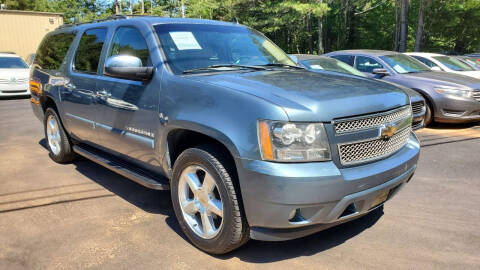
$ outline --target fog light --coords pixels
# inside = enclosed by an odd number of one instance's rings
[[[291,220],[295,217],[297,210],[295,209],[291,211],[288,217],[288,220]]]

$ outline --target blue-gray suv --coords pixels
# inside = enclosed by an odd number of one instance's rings
[[[312,73],[294,64],[284,52],[259,32],[242,25],[206,20],[142,17],[128,18],[119,16],[91,23],[64,26],[47,35],[38,49],[30,78],[32,111],[44,124],[45,135],[50,157],[58,163],[70,162],[79,154],[147,187],[155,189],[170,189],[174,211],[182,230],[193,244],[206,252],[220,254],[228,252],[244,244],[249,238],[274,241],[298,238],[359,217],[381,206],[413,177],[419,154],[419,141],[411,130],[412,112],[408,96],[396,86],[363,78]]]

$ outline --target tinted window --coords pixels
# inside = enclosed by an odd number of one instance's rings
[[[284,52],[273,43],[257,31],[245,27],[201,24],[161,24],[154,27],[168,62],[173,72],[179,74],[185,72],[208,72],[225,71],[225,69],[218,69],[210,66],[219,65],[257,65],[280,64],[296,65]],[[236,71],[246,69],[238,66],[229,68],[230,71]]]
[[[0,69],[15,69],[19,68],[21,69],[28,68],[27,64],[20,58],[18,57],[0,57]]]
[[[82,36],[78,46],[75,58],[74,65],[74,70],[83,72],[92,73],[96,73],[98,66],[101,53],[104,42],[105,37],[107,30],[102,28],[92,29],[86,31]]]
[[[58,70],[63,62],[69,48],[71,44],[75,37],[75,34],[71,33],[58,33],[60,34],[55,34],[45,37],[38,50],[34,62],[34,66],[41,69],[50,70]]]
[[[148,61],[149,57],[149,53],[147,45],[145,40],[138,30],[132,27],[120,27],[116,32],[114,38],[112,46],[110,51],[109,56],[120,55],[126,55],[135,56],[141,59],[143,66],[149,65]]]
[[[402,54],[392,54],[394,55],[379,56],[388,65],[397,72],[401,74],[409,73],[428,72],[432,70],[429,67],[409,56]]]
[[[418,56],[412,55],[412,57],[413,57],[426,65],[430,67],[434,67],[437,66],[436,64],[429,60],[425,58]]]
[[[474,69],[466,64],[457,59],[453,57],[447,56],[434,56],[431,58],[433,58],[438,61],[452,70],[457,71],[473,71]]]
[[[355,63],[355,68],[362,72],[373,73],[373,70],[379,68],[385,68],[379,62],[369,57],[360,56],[356,56]]]
[[[351,55],[333,55],[335,56],[330,56],[333,58],[341,61],[351,66],[355,65],[354,64],[354,57]]]

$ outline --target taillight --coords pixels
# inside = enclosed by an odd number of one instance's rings
[[[38,105],[40,100],[40,97],[42,93],[42,86],[40,82],[34,79],[31,79],[29,82],[29,87],[31,95],[30,101],[34,104]]]
[[[42,92],[42,88],[41,83],[40,83],[35,80],[30,80],[29,83],[30,92],[33,94],[37,95],[35,96],[40,96]]]

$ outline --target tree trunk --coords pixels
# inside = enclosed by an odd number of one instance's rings
[[[307,17],[308,40],[309,50],[309,54],[313,54],[313,38],[312,23],[311,14],[309,13]]]
[[[399,46],[400,28],[400,22],[399,18],[400,18],[399,14],[400,6],[400,1],[402,0],[395,0],[395,28],[394,47],[394,51],[398,51],[399,50]]]
[[[401,52],[405,52],[406,50],[407,39],[408,31],[407,19],[408,15],[408,0],[402,0],[401,9],[400,28],[400,38],[399,51]]]
[[[323,16],[319,16],[321,17],[318,17],[318,55],[324,54],[323,53],[323,20]]]
[[[419,52],[421,49],[423,33],[424,23],[425,4],[425,0],[420,0],[420,5],[419,9],[418,22],[416,36],[414,51]]]
[[[323,54],[323,16],[319,16],[318,19],[318,50],[317,54],[319,55]],[[319,5],[321,5],[323,1],[324,0],[319,0]]]

